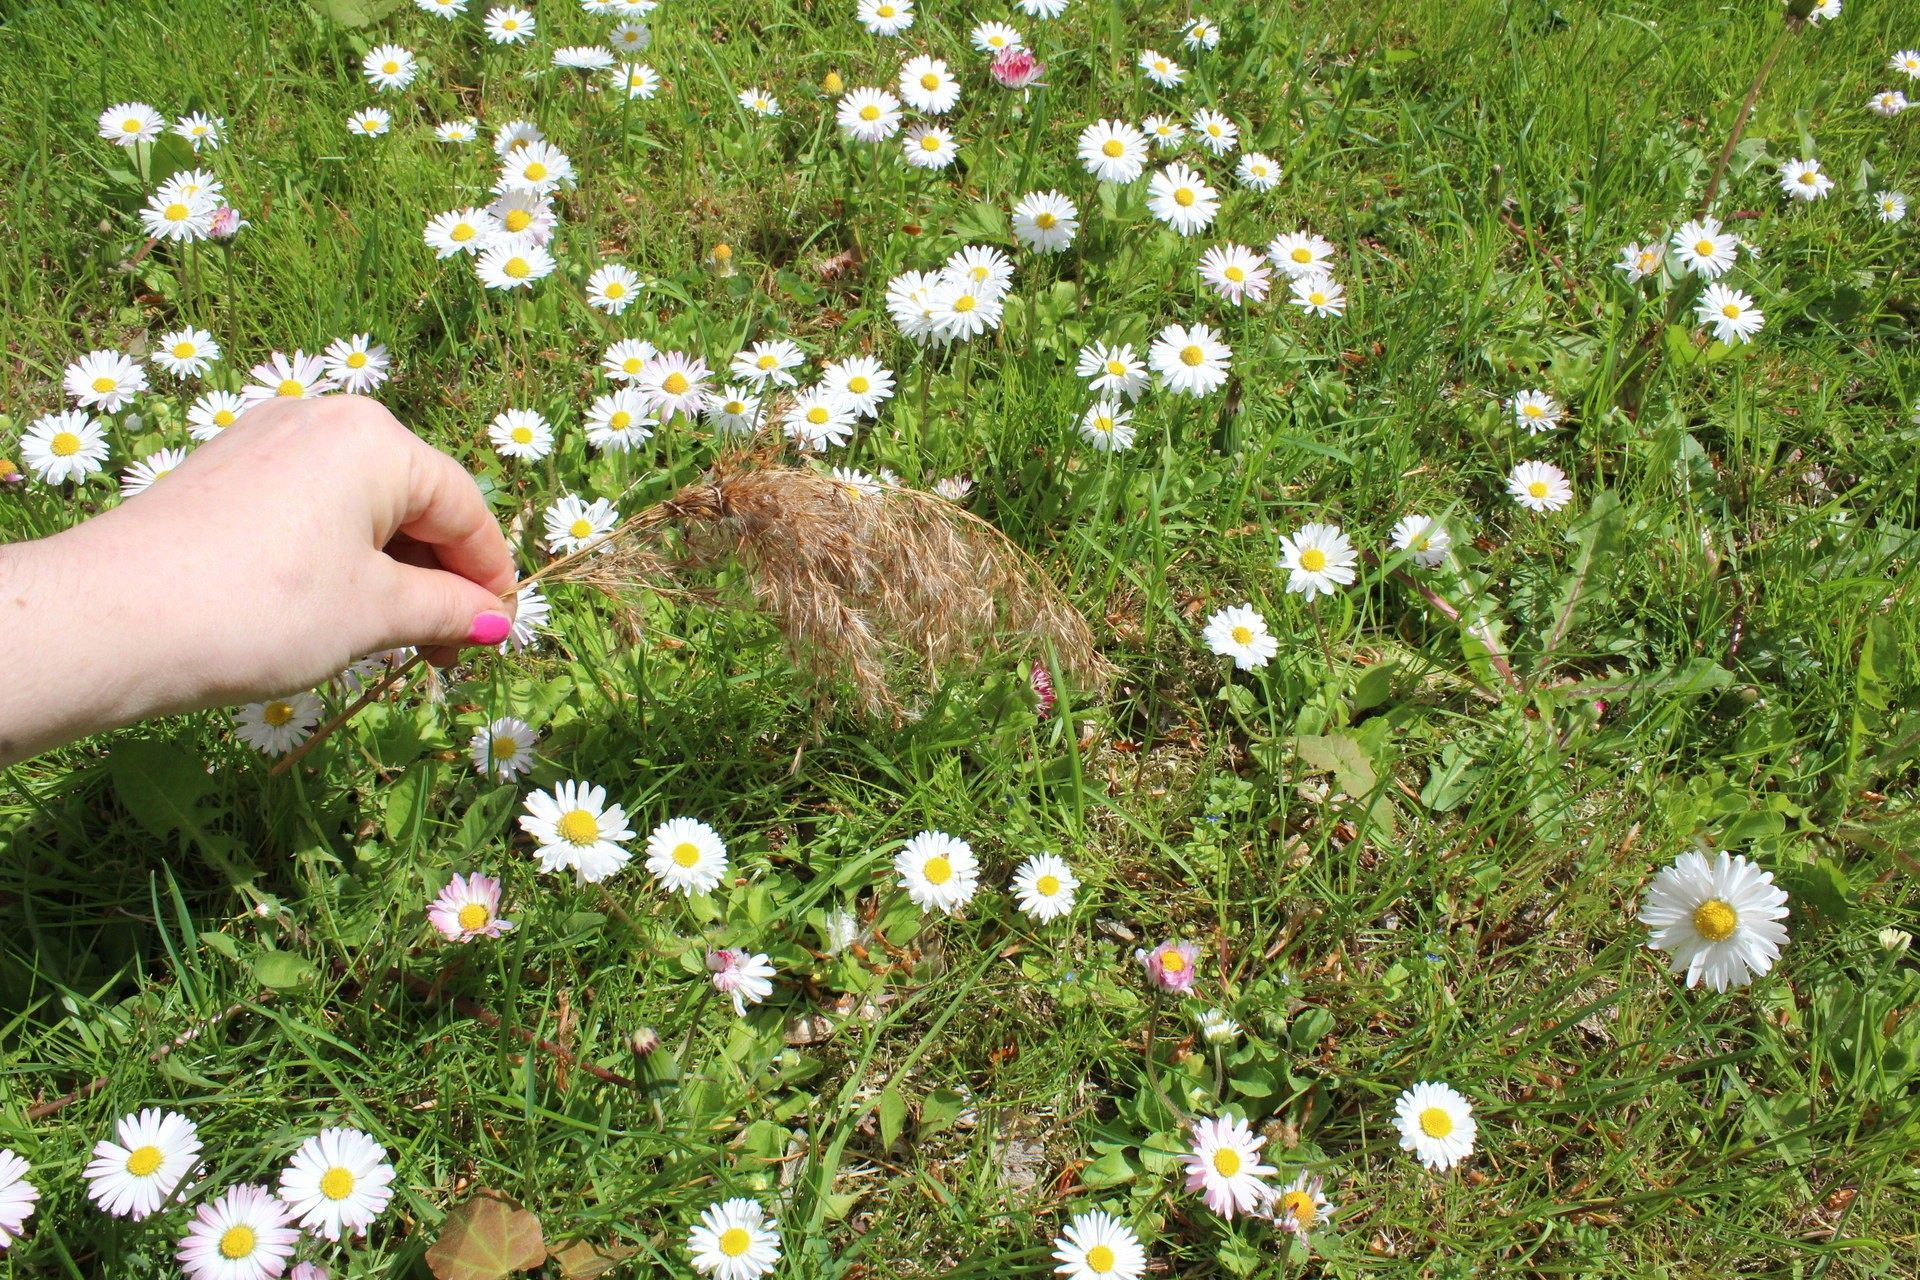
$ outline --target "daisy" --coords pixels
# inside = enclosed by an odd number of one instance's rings
[[[1711,325],[1715,339],[1733,345],[1747,342],[1764,327],[1765,317],[1749,294],[1715,282],[1708,285],[1695,308],[1697,319],[1704,325]]]
[[[780,1238],[776,1221],[766,1217],[760,1204],[748,1198],[735,1198],[709,1205],[702,1213],[700,1223],[689,1231],[687,1246],[694,1269],[704,1275],[713,1274],[717,1280],[753,1280],[771,1273],[780,1262]]]
[[[647,397],[639,390],[628,385],[596,397],[586,415],[586,438],[590,446],[598,450],[628,451],[650,439],[653,434]]]
[[[1198,947],[1194,944],[1170,939],[1149,950],[1137,949],[1134,955],[1145,971],[1150,982],[1157,988],[1181,994],[1190,992],[1197,977],[1195,962]]]
[[[1224,1117],[1195,1121],[1193,1129],[1193,1144],[1190,1153],[1183,1158],[1188,1170],[1186,1190],[1201,1191],[1208,1206],[1225,1219],[1237,1213],[1260,1213],[1275,1193],[1262,1179],[1277,1172],[1275,1168],[1259,1163],[1257,1152],[1266,1140],[1253,1134],[1245,1119]]]
[[[1890,69],[1904,73],[1912,78],[1920,79],[1920,50],[1900,50],[1890,57],[1888,65]]]
[[[437,140],[447,145],[463,145],[475,141],[478,135],[477,123],[470,119],[443,122],[436,124],[434,131]]]
[[[1108,345],[1097,341],[1079,350],[1076,369],[1077,375],[1090,379],[1090,389],[1095,392],[1122,395],[1136,401],[1148,385],[1146,366],[1136,355],[1131,344]]]
[[[1183,38],[1184,45],[1189,48],[1197,48],[1212,49],[1218,46],[1221,36],[1220,28],[1209,19],[1203,16],[1192,20]]]
[[[857,11],[857,19],[870,34],[885,37],[897,37],[913,26],[914,14],[911,0],[860,0]]]
[[[1004,309],[1000,290],[975,284],[964,276],[944,273],[930,300],[930,311],[937,333],[946,340],[966,340],[1000,327]]]
[[[1083,439],[1095,449],[1102,452],[1119,452],[1130,448],[1136,439],[1136,430],[1130,425],[1132,414],[1111,400],[1101,400],[1088,408],[1083,415],[1078,428]]]
[[[793,387],[799,381],[792,371],[804,365],[806,357],[797,344],[785,339],[761,341],[735,355],[729,365],[729,373],[760,389],[770,384],[777,387]]]
[[[1822,172],[1818,160],[1788,160],[1781,165],[1779,173],[1779,184],[1783,193],[1792,199],[1811,201],[1823,198],[1834,186],[1833,180]]]
[[[1400,1147],[1414,1153],[1417,1159],[1430,1170],[1444,1171],[1463,1161],[1473,1150],[1477,1129],[1468,1101],[1446,1083],[1420,1081],[1397,1097],[1394,1124],[1401,1134]]]
[[[1508,478],[1506,491],[1524,508],[1536,512],[1557,511],[1565,507],[1572,499],[1572,489],[1563,472],[1551,463],[1539,461],[1528,461],[1515,465]]]
[[[122,1117],[116,1124],[117,1141],[98,1140],[83,1175],[88,1184],[88,1198],[107,1214],[138,1221],[154,1213],[173,1196],[175,1189],[197,1163],[201,1146],[194,1123],[180,1115],[152,1108]]]
[[[1288,591],[1303,594],[1309,604],[1321,594],[1332,594],[1340,587],[1353,584],[1358,556],[1347,537],[1337,525],[1310,522],[1294,533],[1281,539],[1282,555],[1278,567],[1289,573]]]
[[[669,890],[693,896],[710,892],[724,880],[729,867],[725,843],[710,825],[694,819],[677,817],[659,825],[649,835],[646,844],[648,871]]]
[[[1185,136],[1185,128],[1175,117],[1161,114],[1151,114],[1142,121],[1142,128],[1158,150],[1177,150]]]
[[[1321,272],[1293,277],[1290,283],[1291,302],[1311,317],[1337,317],[1344,314],[1346,303],[1344,289],[1331,275]]]
[[[519,652],[535,647],[549,617],[550,606],[536,583],[519,588],[512,627],[508,637],[497,647],[500,653]]]
[[[1204,181],[1199,173],[1183,163],[1176,161],[1149,179],[1148,207],[1153,216],[1184,236],[1194,234],[1211,225],[1218,207],[1217,193]]]
[[[650,361],[660,353],[654,345],[642,339],[622,339],[610,345],[603,355],[601,366],[608,379],[619,382],[632,382],[637,381]]]
[[[1067,0],[1016,0],[1016,6],[1024,15],[1045,20],[1056,19],[1064,13],[1067,6]]]
[[[1054,1242],[1053,1256],[1060,1264],[1053,1271],[1069,1280],[1139,1280],[1146,1272],[1146,1254],[1133,1230],[1118,1218],[1097,1210],[1076,1214]]]
[[[1071,200],[1057,191],[1027,193],[1014,207],[1012,214],[1012,230],[1017,240],[1029,249],[1044,253],[1057,253],[1066,250],[1073,243],[1078,227],[1077,209]]]
[[[619,513],[610,500],[602,498],[587,502],[573,494],[564,494],[547,508],[544,514],[546,544],[552,555],[566,555],[600,544],[618,523]]]
[[[221,349],[211,334],[204,330],[188,326],[160,336],[150,360],[164,371],[179,377],[197,377],[205,374],[211,362],[220,359]]]
[[[982,294],[998,298],[1010,286],[1014,270],[1012,261],[998,249],[991,246],[970,244],[957,251],[946,260],[945,271],[950,276],[961,278],[979,289]]]
[[[290,356],[277,351],[270,353],[269,361],[253,366],[250,372],[251,382],[242,389],[241,397],[247,408],[265,401],[275,399],[304,399],[322,395],[335,389],[335,383],[326,375],[321,357],[297,350]]]
[[[484,27],[488,38],[496,44],[517,44],[533,38],[536,30],[536,22],[533,13],[511,6],[490,8],[485,17]]]
[[[1684,976],[1689,989],[1703,982],[1716,993],[1744,985],[1770,971],[1789,935],[1780,922],[1788,913],[1787,894],[1776,886],[1772,876],[1744,857],[1721,851],[1711,862],[1701,851],[1689,850],[1655,876],[1649,887],[1638,919],[1652,930],[1648,947],[1667,952],[1670,973]]]
[[[512,189],[529,190],[546,196],[566,185],[571,185],[576,175],[569,156],[545,141],[532,142],[509,153],[503,160],[501,175],[496,186],[497,192]]]
[[[1229,243],[1209,248],[1203,255],[1197,269],[1203,280],[1224,300],[1238,306],[1244,301],[1264,301],[1269,290],[1270,270],[1262,256],[1251,249]]]
[[[1876,193],[1873,199],[1879,220],[1885,224],[1893,224],[1904,220],[1907,212],[1907,200],[1903,193],[1889,190]]]
[[[530,771],[533,763],[533,749],[539,736],[526,722],[514,717],[500,717],[476,729],[469,743],[469,756],[477,773],[503,783],[508,782]]]
[[[1635,283],[1658,272],[1662,263],[1662,251],[1657,243],[1630,242],[1622,247],[1616,269],[1625,274],[1628,283]]]
[[[929,830],[920,832],[908,840],[894,858],[894,869],[910,899],[924,911],[937,909],[949,915],[969,901],[977,888],[978,862],[967,842],[942,832]]]
[[[984,54],[996,55],[1004,51],[1022,47],[1024,42],[1020,32],[1008,24],[996,22],[983,22],[973,27],[970,37],[973,47]]]
[[[1040,923],[1046,923],[1065,915],[1072,909],[1079,882],[1064,860],[1053,854],[1042,854],[1025,859],[1014,874],[1011,890],[1018,899],[1019,909]]]
[[[372,138],[384,135],[390,131],[392,117],[388,111],[373,106],[351,113],[347,119],[347,127],[350,134]]]
[[[195,111],[184,117],[173,126],[172,132],[187,141],[197,154],[203,146],[210,150],[219,150],[225,123],[223,119]]]
[[[800,391],[782,419],[783,432],[804,451],[822,451],[829,446],[838,447],[846,444],[856,425],[855,412],[843,397],[822,385]]]
[[[872,357],[855,355],[823,365],[820,385],[830,392],[839,395],[852,412],[859,418],[876,418],[882,404],[895,393],[895,381],[892,373]]]
[[[506,457],[529,460],[544,458],[551,450],[555,434],[544,416],[533,410],[508,409],[495,416],[489,428],[489,437],[496,451]]]
[[[1336,1210],[1323,1192],[1323,1179],[1302,1170],[1293,1181],[1276,1195],[1270,1207],[1270,1212],[1276,1226],[1304,1241],[1314,1229],[1325,1223]]]
[[[264,754],[276,756],[283,755],[299,744],[318,723],[322,714],[321,702],[313,694],[304,692],[277,699],[244,705],[234,714],[235,730],[240,739]]]
[[[609,263],[601,266],[589,276],[586,287],[588,305],[596,310],[617,316],[623,313],[633,301],[640,286],[639,277],[630,268],[618,263]]]
[[[893,95],[882,89],[866,87],[857,87],[847,92],[840,100],[836,114],[838,125],[848,136],[860,142],[877,143],[892,137],[900,127],[900,102]]]
[[[960,85],[944,60],[921,54],[909,60],[902,66],[898,79],[899,98],[913,109],[929,115],[942,115],[952,110],[961,95]]]
[[[1446,530],[1424,515],[1411,514],[1400,519],[1391,531],[1391,544],[1397,550],[1407,553],[1414,563],[1425,568],[1436,567],[1445,561],[1450,550],[1452,540]]]
[[[537,244],[517,245],[495,244],[482,250],[475,264],[477,278],[489,289],[512,290],[528,287],[553,272],[557,264],[547,249]]]
[[[362,61],[363,74],[376,91],[382,92],[403,90],[411,84],[416,74],[416,61],[411,51],[399,46],[389,44],[376,46],[368,51]]]
[[[705,406],[711,373],[703,359],[675,351],[657,352],[634,381],[650,408],[664,424],[677,414],[692,418]]]
[[[133,497],[142,492],[178,466],[187,457],[187,449],[174,447],[159,449],[132,464],[122,473],[121,492],[123,499]]]
[[[449,21],[464,13],[467,7],[467,0],[415,0],[416,7],[428,14]]]
[[[330,1241],[339,1241],[344,1233],[364,1237],[368,1226],[383,1212],[391,1200],[394,1171],[383,1148],[366,1134],[349,1127],[331,1127],[305,1140],[292,1156],[279,1178],[279,1197],[297,1218],[299,1226]]]
[[[592,72],[611,69],[616,61],[613,52],[604,46],[564,46],[555,50],[552,56],[552,65],[560,69]]]
[[[762,408],[754,391],[744,385],[734,384],[724,388],[712,398],[704,412],[707,423],[719,433],[745,435],[757,431],[760,425]]]
[[[223,195],[223,185],[216,175],[206,170],[196,168],[177,173],[168,178],[155,189],[164,200],[191,200],[197,196],[215,202]]]
[[[477,872],[470,875],[455,874],[426,910],[429,922],[446,940],[465,944],[479,937],[496,938],[515,927],[512,921],[502,918],[498,915],[502,885],[500,881]]]
[[[1268,245],[1268,256],[1277,268],[1290,277],[1298,277],[1315,274],[1326,274],[1335,247],[1323,237],[1303,229],[1298,232],[1276,236]]]
[[[615,52],[630,53],[641,53],[651,46],[651,31],[644,23],[628,21],[617,24],[609,33],[608,44]]]
[[[1868,109],[1877,115],[1889,118],[1899,115],[1910,105],[1904,94],[1897,90],[1887,90],[1874,95],[1868,102]]]
[[[500,228],[489,213],[478,208],[468,207],[439,214],[429,220],[424,229],[423,238],[426,245],[435,250],[436,258],[442,260],[464,253],[478,253]]]
[[[950,131],[938,125],[924,124],[908,130],[902,138],[904,157],[909,166],[922,169],[937,170],[948,168],[957,156],[957,146]]]
[[[1671,237],[1670,244],[1686,270],[1711,280],[1729,270],[1735,263],[1738,238],[1723,232],[1717,219],[1710,216],[1682,224]]]
[[[650,100],[656,96],[662,83],[659,75],[650,65],[642,63],[628,63],[612,70],[611,81],[615,88],[624,90],[629,100]]]
[[[40,1193],[26,1178],[31,1168],[26,1160],[7,1148],[0,1148],[0,1251],[20,1239],[26,1221],[32,1214]]]
[[[497,155],[503,158],[512,151],[534,142],[543,141],[545,137],[544,132],[532,120],[516,119],[499,126],[494,135],[493,147]]]
[[[772,992],[772,980],[777,972],[765,954],[753,954],[740,949],[714,949],[707,952],[707,963],[715,989],[731,996],[737,1016],[745,1016],[747,1004],[762,1003]]]
[[[881,482],[875,477],[860,469],[834,466],[829,473],[850,502],[862,502],[882,492]]]
[[[1078,154],[1088,172],[1098,180],[1123,184],[1134,182],[1143,173],[1147,154],[1146,136],[1131,125],[1121,121],[1103,119],[1085,128],[1078,137]]]
[[[1243,154],[1236,167],[1236,176],[1242,185],[1256,192],[1270,191],[1277,185],[1280,174],[1278,164],[1262,152],[1248,152]]]
[[[98,136],[124,147],[153,142],[166,126],[166,118],[146,103],[127,102],[115,105],[102,112],[97,121]]]
[[[113,350],[94,350],[66,367],[63,374],[63,388],[78,406],[112,414],[129,405],[135,395],[149,389],[145,370],[131,357]]]
[[[190,1280],[271,1280],[283,1272],[301,1235],[298,1229],[287,1225],[294,1213],[265,1186],[241,1185],[229,1188],[213,1201],[199,1205],[175,1256]]]
[[[1185,71],[1173,60],[1153,49],[1145,49],[1138,55],[1137,65],[1155,85],[1164,88],[1176,88],[1185,79]]]
[[[1277,639],[1270,634],[1266,621],[1249,603],[1220,609],[1208,619],[1203,635],[1213,655],[1231,658],[1236,668],[1246,670],[1264,667],[1278,653]]]
[[[933,299],[941,283],[940,272],[907,271],[889,280],[886,295],[886,304],[890,318],[906,337],[917,342],[932,340],[944,341],[934,320]]]
[[[552,791],[535,791],[523,802],[527,811],[519,820],[520,827],[536,841],[536,856],[543,871],[573,870],[581,884],[601,882],[625,866],[631,855],[622,842],[634,838],[621,805],[607,805],[605,789],[580,781],[557,782]]]
[[[1203,1040],[1211,1044],[1225,1043],[1238,1037],[1242,1031],[1241,1026],[1221,1009],[1214,1007],[1196,1013],[1196,1022]]]
[[[187,412],[190,437],[197,441],[210,440],[235,422],[245,406],[244,402],[238,394],[218,390],[205,393],[192,403]]]
[[[211,197],[203,194],[170,196],[165,192],[157,192],[148,199],[139,216],[146,234],[153,239],[173,242],[188,243],[207,238],[211,233],[212,220],[216,205]]]
[[[333,378],[342,390],[354,394],[363,394],[376,389],[389,379],[390,356],[385,345],[371,343],[371,335],[364,333],[333,341],[323,352],[324,366],[329,377]]]
[[[83,410],[69,410],[45,415],[33,421],[20,439],[20,459],[42,483],[51,484],[81,481],[103,469],[110,448],[101,424]]]
[[[1217,156],[1228,154],[1236,145],[1239,133],[1238,125],[1228,116],[1212,110],[1203,108],[1195,111],[1190,121],[1191,131],[1205,149]]]
[[[1161,331],[1149,351],[1149,363],[1167,388],[1179,395],[1204,396],[1219,388],[1227,380],[1232,352],[1207,325],[1199,324],[1186,328],[1172,323]]]
[[[1563,413],[1561,406],[1548,394],[1539,390],[1529,389],[1518,393],[1507,401],[1507,407],[1516,425],[1534,436],[1556,429]]]
[[[777,99],[764,89],[753,88],[741,91],[737,98],[744,109],[754,114],[767,117],[774,117],[782,113]]]

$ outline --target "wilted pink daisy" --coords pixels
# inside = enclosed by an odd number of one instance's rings
[[[1045,72],[1045,64],[1041,62],[1025,47],[1001,48],[995,55],[989,69],[996,82],[1009,89],[1023,89],[1042,83],[1040,78]]]
[[[1195,963],[1197,948],[1194,944],[1169,939],[1150,951],[1135,951],[1136,958],[1144,967],[1150,980],[1161,989],[1183,994],[1191,991],[1196,976]]]
[[[501,888],[501,881],[477,872],[469,876],[456,873],[434,901],[426,908],[430,923],[449,941],[465,943],[482,936],[494,938],[513,928],[514,923],[498,916]]]

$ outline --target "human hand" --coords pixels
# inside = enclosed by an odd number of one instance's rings
[[[13,654],[39,649],[51,661],[46,680],[0,682],[46,688],[37,705],[20,705],[24,695],[0,693],[0,760],[104,727],[162,713],[261,699],[314,686],[365,654],[413,644],[444,666],[464,644],[497,644],[510,629],[516,571],[507,543],[471,477],[457,463],[417,438],[378,403],[360,396],[267,402],[251,410],[147,490],[96,518],[39,542],[0,549],[0,630]]]

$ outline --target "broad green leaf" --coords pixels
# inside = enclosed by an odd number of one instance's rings
[[[245,884],[259,873],[233,836],[212,826],[223,813],[200,803],[216,788],[197,752],[180,744],[152,739],[134,739],[117,743],[108,756],[107,767],[117,797],[137,823],[156,838],[164,840],[177,834],[183,846],[193,847],[232,884]]]
[[[883,1147],[891,1148],[901,1135],[907,1114],[907,1103],[895,1086],[888,1085],[879,1096],[877,1110]]]
[[[317,969],[311,961],[297,953],[268,948],[256,955],[252,963],[255,978],[263,986],[275,991],[295,989],[313,980],[317,975]]]
[[[434,1244],[426,1252],[426,1260],[436,1280],[500,1280],[540,1265],[548,1256],[540,1220],[513,1201],[484,1188],[446,1215]]]
[[[1113,1151],[1102,1156],[1081,1170],[1080,1179],[1082,1185],[1090,1189],[1099,1189],[1122,1184],[1134,1180],[1136,1172],[1122,1151]]]
[[[354,28],[368,26],[384,18],[401,7],[403,0],[310,0],[312,7],[325,19],[339,26]]]
[[[636,1246],[615,1242],[601,1244],[585,1241],[574,1241],[553,1251],[548,1261],[558,1268],[562,1280],[593,1280],[617,1267],[640,1251]]]
[[[1343,732],[1323,735],[1301,736],[1293,739],[1293,746],[1300,761],[1310,771],[1332,773],[1339,789],[1354,798],[1363,798],[1371,793],[1377,782],[1377,774],[1374,764],[1358,741],[1350,734]]]

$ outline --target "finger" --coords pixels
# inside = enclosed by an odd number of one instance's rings
[[[414,437],[415,445],[409,455],[409,492],[398,532],[432,548],[441,567],[506,598],[507,611],[512,612],[516,576],[513,558],[505,538],[472,477],[451,458]]]
[[[461,646],[497,644],[506,639],[512,625],[508,609],[490,589],[456,573],[404,564],[381,556],[372,576],[370,596],[378,600],[383,639],[376,648],[411,646],[427,650],[429,660],[436,660],[436,649],[454,650]]]

